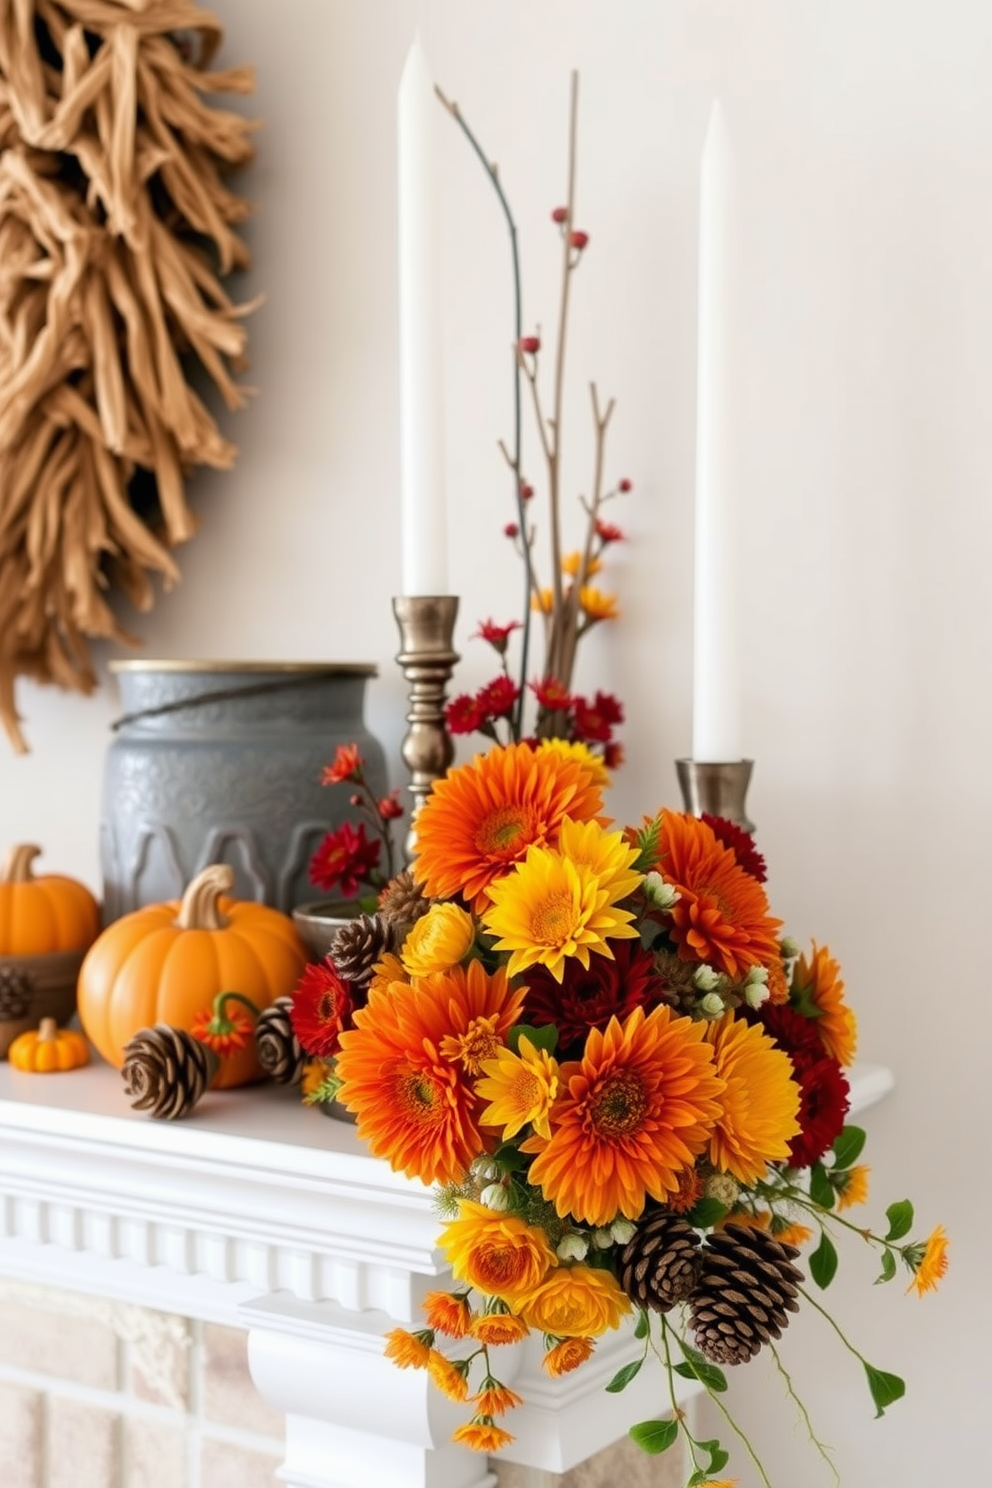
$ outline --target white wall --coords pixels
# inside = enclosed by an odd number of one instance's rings
[[[726,0],[472,0],[216,0],[228,32],[226,60],[258,63],[259,157],[245,184],[257,207],[249,291],[268,297],[252,323],[253,406],[229,423],[242,451],[236,474],[195,482],[203,529],[182,557],[184,584],[135,623],[151,656],[375,659],[383,673],[370,695],[369,720],[393,749],[402,733],[403,696],[389,598],[398,585],[394,101],[402,61],[417,26],[438,81],[459,100],[499,164],[521,228],[527,320],[553,324],[558,253],[547,213],[563,196],[568,68],[582,72],[578,212],[592,239],[576,287],[565,439],[570,487],[588,482],[587,380],[617,396],[609,469],[636,482],[621,518],[632,536],[615,566],[625,617],[587,650],[582,681],[612,686],[627,700],[629,763],[614,794],[616,815],[632,818],[676,796],[671,759],[689,750],[697,169],[710,98],[721,93],[739,159],[747,217],[744,271],[749,369],[745,488],[746,740],[758,763],[750,802],[772,870],[772,897],[793,934],[826,939],[842,960],[861,1020],[863,1056],[892,1065],[899,1089],[871,1118],[876,1220],[891,1199],[913,1196],[923,1231],[942,1220],[953,1234],[953,1267],[940,1295],[922,1301],[872,1287],[873,1259],[851,1249],[829,1300],[875,1364],[907,1374],[910,1397],[875,1423],[859,1370],[815,1317],[794,1324],[785,1355],[850,1488],[928,1488],[982,1477],[979,1418],[988,1401],[988,1285],[978,1244],[992,1218],[981,1138],[990,1131],[985,1098],[992,662],[987,616],[992,474],[992,8],[963,0]],[[509,284],[503,228],[489,188],[453,125],[445,132],[448,448],[453,570],[464,604],[462,687],[484,680],[489,660],[467,637],[480,616],[508,619],[517,610],[518,570],[499,533],[512,512],[496,439],[509,433]],[[34,754],[0,759],[3,838],[43,840],[48,863],[95,881],[99,779],[113,692],[82,701],[24,687],[20,695]],[[733,1395],[765,1453],[776,1488],[816,1488],[831,1478],[808,1454],[778,1384],[753,1366]],[[742,1486],[757,1481],[735,1457]]]

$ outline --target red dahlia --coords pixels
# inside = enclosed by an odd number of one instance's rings
[[[463,694],[453,699],[445,708],[445,723],[450,734],[459,735],[471,733],[478,729],[482,721],[482,715],[477,699],[471,695]]]
[[[535,1026],[554,1024],[560,1034],[556,1057],[577,1057],[582,1051],[590,1028],[605,1029],[611,1017],[616,1016],[621,1022],[639,1005],[649,1011],[665,1000],[666,982],[656,971],[652,957],[635,942],[621,941],[613,944],[615,959],[594,955],[587,970],[574,958],[568,958],[561,985],[543,966],[529,968],[522,1020]]]
[[[353,1005],[350,986],[340,976],[327,958],[320,963],[307,965],[293,993],[290,1017],[293,1029],[302,1048],[313,1056],[326,1058],[336,1054],[340,1032],[349,1025]]]
[[[752,835],[727,819],[704,812],[702,818],[711,828],[719,841],[733,852],[740,867],[759,882],[766,882],[767,874],[765,859],[756,849]]]
[[[379,841],[369,839],[363,822],[356,827],[346,822],[326,836],[313,855],[309,867],[310,880],[319,888],[328,892],[338,887],[345,899],[356,895],[362,882],[370,882],[377,870],[381,846]]]
[[[800,1091],[800,1106],[797,1115],[802,1130],[790,1145],[789,1164],[798,1168],[807,1167],[818,1161],[833,1144],[843,1127],[850,1103],[850,1094],[848,1082],[839,1064],[828,1056],[797,1074]]]
[[[511,713],[519,695],[519,688],[508,676],[500,675],[482,688],[477,694],[476,703],[483,720],[493,720],[507,716]]]

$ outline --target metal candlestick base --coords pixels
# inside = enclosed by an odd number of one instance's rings
[[[754,825],[747,816],[745,798],[753,767],[753,759],[727,762],[699,762],[688,759],[677,759],[675,765],[686,811],[695,816],[707,814],[723,817],[748,832],[754,832]]]
[[[459,602],[456,596],[405,596],[393,598],[393,608],[400,632],[401,649],[396,658],[410,686],[409,694],[410,708],[406,716],[410,728],[403,741],[401,756],[412,774],[408,789],[412,797],[410,827],[405,846],[407,858],[412,857],[415,849],[417,813],[430,792],[433,782],[445,774],[454,757],[454,747],[444,721],[446,688],[454,666],[461,658],[453,649],[453,634]]]

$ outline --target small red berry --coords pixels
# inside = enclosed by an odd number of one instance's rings
[[[552,210],[551,217],[556,224],[562,224],[567,220],[568,212],[566,206],[559,206]]]
[[[527,501],[533,497],[534,493],[534,489],[532,485],[526,482],[521,482],[520,487],[520,496],[522,500]]]
[[[620,480],[618,484],[618,490],[624,494],[632,490],[632,481],[628,478],[625,477]]]
[[[532,335],[521,338],[518,344],[520,351],[526,354],[536,354],[540,349],[541,341],[539,336]]]
[[[357,793],[350,795],[350,804],[354,807],[360,807],[363,803],[363,799],[361,795]]]
[[[513,539],[519,536],[519,532],[520,530],[518,524],[511,522],[505,525],[503,530],[506,537]]]
[[[578,250],[582,250],[587,246],[589,239],[589,234],[581,230],[574,230],[570,236],[570,243],[572,247]]]

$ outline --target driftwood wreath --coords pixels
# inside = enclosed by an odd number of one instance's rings
[[[208,70],[222,35],[216,19],[187,0],[0,0],[0,718],[16,750],[26,749],[14,702],[18,676],[89,692],[96,682],[86,640],[100,636],[130,641],[107,599],[116,587],[142,611],[152,606],[154,573],[171,585],[179,576],[170,550],[196,530],[185,496],[185,476],[197,464],[227,469],[235,454],[189,379],[207,373],[229,409],[241,407],[246,392],[231,377],[244,366],[246,335],[239,318],[251,307],[234,305],[221,286],[222,277],[247,265],[248,253],[236,230],[249,208],[225,183],[225,175],[251,158],[250,122],[205,100],[212,93],[250,93],[254,84],[250,69]]]

